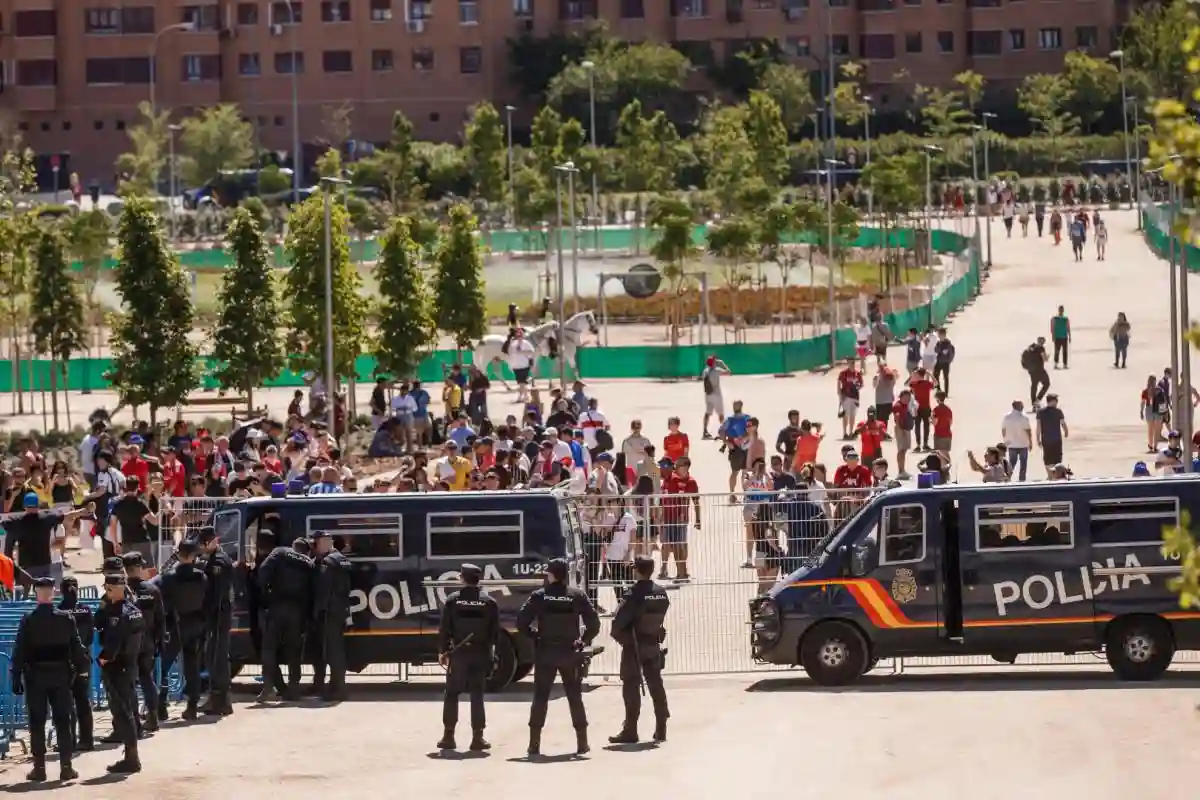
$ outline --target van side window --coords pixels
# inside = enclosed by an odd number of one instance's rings
[[[1179,500],[1174,497],[1128,498],[1108,500],[1094,500],[1089,505],[1091,538],[1093,547],[1108,547],[1134,544],[1161,545],[1164,528],[1178,526],[1180,521]]]
[[[336,545],[341,541],[340,549],[348,559],[360,561],[402,558],[403,518],[400,514],[371,515],[308,516],[306,525],[309,535],[316,531],[323,531],[332,534]]]
[[[434,512],[427,514],[427,552],[429,558],[441,558],[465,560],[475,557],[521,557],[524,552],[523,530],[524,524],[523,511],[477,511],[473,512]]]
[[[980,505],[976,509],[976,546],[978,551],[1010,551],[1018,549],[1043,548],[1070,549],[1073,545],[1073,505],[1069,502],[1053,502],[1049,503]]]
[[[925,554],[926,518],[923,504],[886,507],[883,513],[881,565],[914,562],[924,560]]]

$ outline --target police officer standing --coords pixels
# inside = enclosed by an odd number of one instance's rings
[[[90,692],[91,665],[90,650],[94,637],[94,623],[93,612],[87,607],[79,604],[79,590],[77,578],[68,577],[61,580],[60,589],[62,597],[58,609],[72,617],[82,645],[88,656],[83,670],[77,673],[71,685],[71,692],[74,706],[73,725],[75,736],[73,740],[75,753],[94,750],[93,731],[93,719]]]
[[[138,753],[138,736],[136,724],[137,702],[135,683],[145,627],[141,612],[133,601],[126,597],[126,577],[122,574],[115,573],[104,576],[105,602],[100,607],[98,629],[102,648],[98,660],[104,685],[109,698],[115,735],[124,746],[124,758],[106,768],[111,773],[125,774],[140,772],[141,765]]]
[[[345,683],[347,666],[344,635],[349,609],[351,586],[351,564],[348,558],[335,547],[329,532],[317,531],[313,533],[314,560],[317,571],[312,632],[314,643],[314,689],[327,701],[344,701],[346,694]],[[325,688],[326,667],[329,671],[329,686]]]
[[[654,559],[639,555],[633,563],[637,582],[626,591],[612,623],[612,638],[622,646],[620,673],[625,711],[625,719],[620,733],[608,739],[612,744],[630,744],[638,742],[637,726],[641,707],[641,689],[648,688],[654,708],[656,723],[653,739],[657,742],[665,741],[667,721],[669,714],[667,699],[662,677],[662,654],[660,647],[665,638],[664,621],[670,605],[666,590],[652,580],[655,564]]]
[[[313,560],[299,551],[299,547],[308,545],[304,539],[297,539],[292,547],[276,547],[257,570],[257,579],[266,613],[262,652],[263,688],[257,699],[261,704],[278,698],[277,690],[282,688],[284,700],[298,700],[305,628],[311,613],[315,573]],[[279,664],[281,651],[288,666],[288,681],[285,689]]]
[[[479,587],[482,570],[474,564],[463,564],[460,570],[463,588],[448,596],[442,610],[438,641],[439,663],[448,669],[443,712],[444,736],[437,744],[438,749],[456,749],[455,732],[458,719],[459,695],[465,691],[470,695],[472,736],[470,751],[489,750],[491,746],[484,738],[486,723],[484,700],[485,685],[492,666],[494,652],[500,636],[499,608],[491,597],[482,593]]]
[[[200,709],[203,714],[228,716],[234,712],[230,699],[230,637],[232,625],[234,564],[222,548],[214,529],[207,525],[199,534],[198,541],[206,556],[204,570],[207,580],[205,606],[205,614],[207,623],[205,656],[210,682],[210,693],[207,703]]]
[[[128,587],[134,602],[142,613],[144,628],[138,665],[138,682],[146,707],[146,715],[144,721],[139,718],[139,737],[142,731],[149,733],[158,731],[158,689],[155,679],[155,656],[162,652],[165,638],[165,612],[160,588],[147,579],[144,557],[140,552],[131,552],[122,556]]]
[[[71,733],[71,687],[76,675],[87,669],[88,659],[71,616],[53,607],[54,580],[48,577],[38,577],[33,582],[38,605],[35,610],[21,620],[12,657],[12,688],[15,695],[26,693],[30,732],[30,744],[35,766],[27,776],[28,781],[45,781],[47,706],[51,712],[59,744],[60,780],[67,781],[78,777],[78,773],[72,768],[73,740]]]
[[[208,578],[195,562],[200,548],[192,541],[182,541],[177,549],[177,563],[160,577],[164,606],[169,618],[168,626],[172,636],[167,655],[163,659],[164,674],[177,655],[181,656],[187,705],[182,715],[183,720],[196,720],[201,689],[200,673],[206,626],[205,607]]]
[[[556,675],[561,676],[577,738],[577,755],[589,752],[586,715],[582,695],[582,650],[590,645],[600,629],[599,617],[588,597],[580,590],[567,586],[568,565],[564,559],[553,559],[547,566],[547,584],[533,592],[518,613],[517,624],[519,632],[536,642],[534,691],[530,719],[529,756],[540,755],[541,732],[545,722],[549,698]]]

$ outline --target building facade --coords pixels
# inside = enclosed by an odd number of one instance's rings
[[[650,39],[709,49],[720,60],[748,39],[774,39],[801,65],[820,66],[831,42],[835,56],[864,61],[877,106],[904,104],[913,84],[945,84],[960,70],[976,70],[993,85],[1058,68],[1066,51],[1083,48],[1101,56],[1111,50],[1123,0],[226,0],[217,3],[183,0],[0,0],[0,110],[37,154],[41,173],[56,155],[63,176],[76,171],[82,182],[112,186],[114,158],[128,149],[126,127],[137,123],[137,105],[144,100],[179,117],[217,103],[236,103],[256,126],[263,147],[289,154],[293,137],[293,79],[301,142],[320,138],[331,108],[346,106],[354,139],[386,141],[394,109],[405,111],[420,137],[453,140],[459,135],[467,108],[482,99],[514,104],[528,118],[509,82],[507,40],[526,32],[541,36],[598,18],[607,20],[613,35],[634,40]]]

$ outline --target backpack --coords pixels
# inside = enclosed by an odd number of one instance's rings
[[[598,451],[603,452],[610,452],[614,447],[615,443],[609,431],[604,429],[597,429],[595,435],[595,439]]]
[[[702,374],[703,387],[705,395],[712,395],[715,391],[715,383],[712,377],[712,370],[707,370]]]
[[[1022,352],[1021,359],[1021,365],[1024,370],[1036,370],[1040,365],[1040,358],[1035,345],[1031,345]]]

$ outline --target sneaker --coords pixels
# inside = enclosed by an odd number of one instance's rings
[[[107,767],[106,771],[113,774],[131,774],[140,772],[142,768],[140,762],[128,760],[124,758],[119,761]]]
[[[898,480],[907,480],[912,477],[909,473],[905,472],[901,472],[896,475]]]
[[[685,575],[681,576],[677,576],[674,580],[675,584],[683,584],[690,583],[693,578],[689,575]]]
[[[702,440],[714,440],[715,436],[706,431],[702,435]]]
[[[755,567],[750,559],[746,559],[741,563],[741,568],[747,568],[751,569]]]

